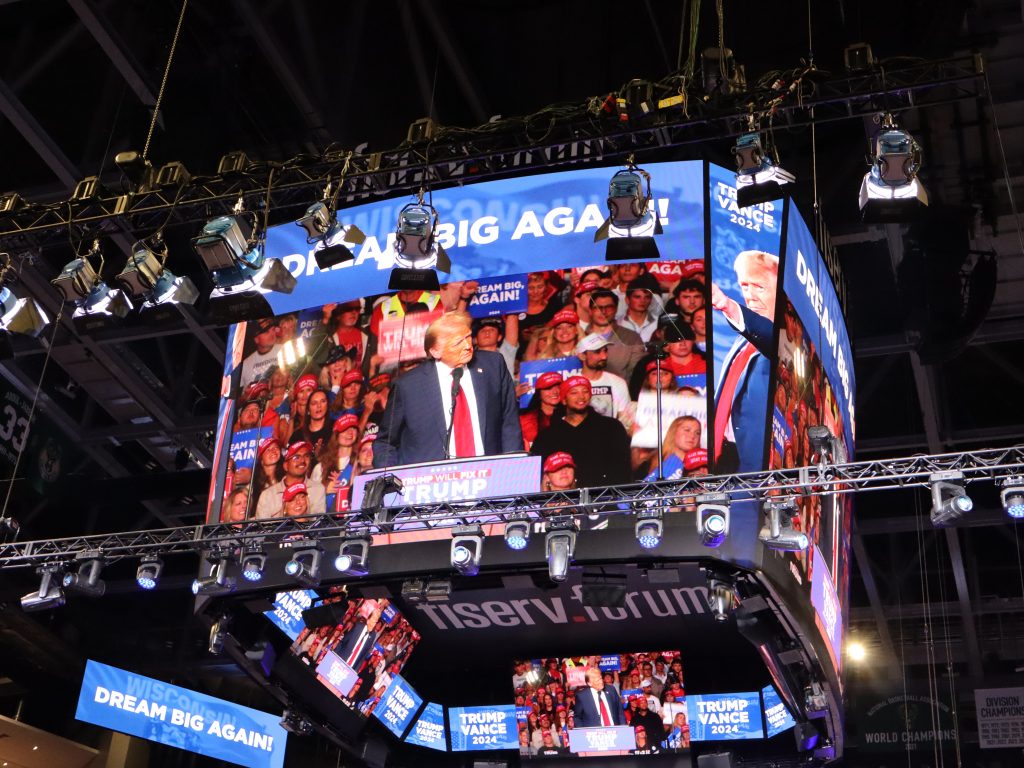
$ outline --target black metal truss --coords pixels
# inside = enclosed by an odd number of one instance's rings
[[[297,537],[315,539],[422,529],[449,529],[460,525],[500,523],[525,513],[535,520],[602,518],[630,514],[638,510],[667,509],[690,502],[700,494],[726,494],[735,501],[772,496],[841,494],[929,486],[933,474],[957,470],[965,483],[987,479],[997,481],[1024,472],[1024,446],[1008,448],[816,466],[743,474],[697,477],[674,481],[665,481],[460,502],[319,515],[304,521],[286,519],[181,527],[153,530],[0,544],[0,569],[67,565],[81,552],[97,552],[108,561],[150,555],[170,555],[214,550],[233,551],[243,546],[277,544]]]
[[[252,210],[268,201],[274,220],[284,220],[284,214],[319,198],[328,182],[344,185],[339,198],[344,203],[431,186],[436,187],[625,156],[631,153],[725,139],[747,131],[749,118],[756,115],[764,129],[771,125],[793,127],[869,116],[878,112],[921,108],[983,96],[985,85],[983,61],[979,55],[944,60],[910,62],[849,77],[829,79],[814,71],[799,73],[800,88],[788,90],[777,85],[706,99],[687,94],[683,108],[657,110],[625,122],[601,112],[602,98],[575,105],[549,107],[527,117],[504,119],[472,129],[441,128],[431,140],[366,155],[335,148],[319,156],[300,156],[284,162],[251,162],[236,172],[192,179],[186,183],[84,199],[41,204],[25,203],[0,217],[0,247],[24,251],[66,240],[69,229],[82,233],[120,230],[142,237],[165,225],[197,223],[230,211],[241,196]]]

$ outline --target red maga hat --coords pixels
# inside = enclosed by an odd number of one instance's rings
[[[308,441],[298,441],[291,444],[288,448],[285,455],[286,459],[290,459],[302,451],[306,451],[312,453],[313,446]]]
[[[708,454],[706,449],[700,448],[688,451],[685,455],[684,460],[684,470],[689,471],[702,467],[708,467]]]
[[[361,371],[356,370],[351,370],[344,374],[341,381],[341,388],[353,383],[362,383],[363,379]]]
[[[296,483],[285,488],[283,495],[283,499],[286,503],[292,500],[299,494],[308,494],[308,490],[306,484],[302,482]]]
[[[543,471],[546,473],[557,471],[567,466],[575,467],[575,463],[573,458],[568,452],[559,451],[548,456],[543,465]]]
[[[579,316],[574,310],[568,309],[563,309],[556,313],[548,323],[548,326],[553,327],[563,323],[567,323],[573,325],[579,325]]]
[[[590,380],[583,376],[579,375],[574,375],[563,381],[561,385],[561,396],[563,401],[570,390],[578,386],[585,386],[590,392],[591,388],[591,384]]]
[[[556,371],[550,371],[543,373],[536,379],[534,387],[537,390],[547,389],[551,387],[560,385],[563,381],[563,377],[561,373]]]
[[[359,422],[359,417],[354,414],[343,414],[334,422],[333,429],[334,432],[339,433],[351,428],[358,428]]]

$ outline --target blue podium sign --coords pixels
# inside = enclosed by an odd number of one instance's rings
[[[85,672],[76,714],[77,719],[117,731],[250,768],[282,768],[288,734],[279,724],[280,717],[89,660]]]

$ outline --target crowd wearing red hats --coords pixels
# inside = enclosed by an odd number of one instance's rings
[[[565,357],[579,361],[579,376],[546,371],[530,387],[521,383],[518,394],[534,393],[520,415],[525,448],[544,458],[543,487],[551,490],[626,482],[648,476],[656,450],[638,453],[630,447],[638,396],[658,376],[644,344],[652,339],[663,339],[672,355],[663,361],[666,391],[677,391],[676,377],[704,371],[703,260],[646,264],[629,263],[529,273],[526,312],[477,319],[472,327],[476,347],[501,353],[516,381],[521,362]],[[373,442],[395,379],[422,362],[426,354],[402,355],[398,361],[380,355],[379,329],[410,315],[467,309],[474,296],[476,282],[443,285],[440,291],[403,291],[249,322],[245,327],[221,520],[228,522],[347,511],[353,479],[373,466]],[[707,471],[694,454],[680,458],[687,474]],[[701,434],[696,447],[702,450],[707,438]]]
[[[568,753],[569,732],[576,728],[578,698],[587,694],[587,670],[596,668],[600,670],[605,686],[613,688],[623,710],[620,716],[609,720],[633,727],[638,755],[690,748],[690,733],[685,704],[685,684],[680,654],[677,650],[602,656],[518,660],[514,662],[513,682],[521,755],[545,756]]]

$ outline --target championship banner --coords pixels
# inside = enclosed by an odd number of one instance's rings
[[[336,693],[340,697],[348,697],[359,677],[357,673],[333,652],[328,650],[316,668],[318,678]]]
[[[551,372],[561,373],[563,380],[573,375],[582,374],[582,365],[580,359],[574,356],[540,360],[522,361],[520,365],[519,378],[519,383],[529,385],[529,390],[520,397],[520,408],[525,409],[529,404],[535,391],[534,384],[537,378],[544,373]]]
[[[279,723],[280,717],[89,660],[85,672],[76,714],[78,720],[249,768],[282,768],[284,760],[287,733]]]
[[[574,753],[605,752],[621,752],[636,749],[636,744],[634,730],[631,726],[604,726],[575,728],[568,731],[570,751]]]
[[[662,434],[660,439],[657,435],[657,392],[645,390],[640,392],[637,404],[635,421],[636,429],[631,442],[632,448],[655,448],[660,446],[672,422],[677,418],[690,415],[701,423],[701,448],[707,448],[707,402],[705,398],[688,396],[672,392],[662,393]]]
[[[841,666],[841,654],[843,629],[838,596],[824,559],[816,546],[814,546],[815,566],[812,571],[811,600],[819,630],[828,642],[833,662],[838,670]]]
[[[318,600],[319,596],[312,590],[296,590],[277,593],[273,603],[274,608],[264,614],[272,623],[280,629],[294,642],[305,627],[302,617],[302,612],[312,606],[314,600]]]
[[[1024,747],[1024,686],[1014,688],[980,689],[975,690],[979,742],[980,748],[1017,748]]]
[[[527,308],[527,296],[526,292],[527,274],[519,274],[478,281],[478,287],[470,302],[468,310],[472,317],[479,318],[525,312]]]
[[[466,751],[512,749],[518,749],[518,729],[515,708],[512,704],[480,707],[449,708],[449,718],[451,733],[452,751]]]
[[[866,698],[863,693],[850,704],[849,710],[860,713],[855,732],[857,746],[866,752],[885,752],[904,755],[909,752],[920,752],[929,759],[936,749],[943,751],[953,749],[957,736],[957,724],[949,706],[926,695],[899,692],[882,698]]]
[[[771,738],[795,726],[795,722],[773,686],[769,684],[761,690],[765,722],[767,727],[767,737]]]
[[[498,456],[471,459],[367,472],[358,476],[353,483],[352,509],[360,509],[366,484],[382,474],[392,474],[403,482],[403,491],[384,496],[384,506],[388,507],[476,500],[482,498],[512,496],[539,492],[540,488],[541,456]]]
[[[425,707],[405,740],[407,743],[447,752],[447,740],[444,722],[444,709],[441,704],[430,702]]]
[[[384,724],[395,736],[400,738],[410,725],[414,716],[422,704],[422,700],[403,678],[399,675],[395,674],[374,710],[372,714]]]
[[[424,341],[427,328],[435,320],[443,314],[443,310],[440,306],[433,311],[406,314],[402,317],[381,320],[377,354],[382,358],[381,366],[385,368],[394,368],[402,361],[422,360],[425,356]]]
[[[764,733],[761,721],[759,692],[743,692],[739,693],[721,694],[686,695],[686,704],[692,741],[714,741],[764,738]]]

